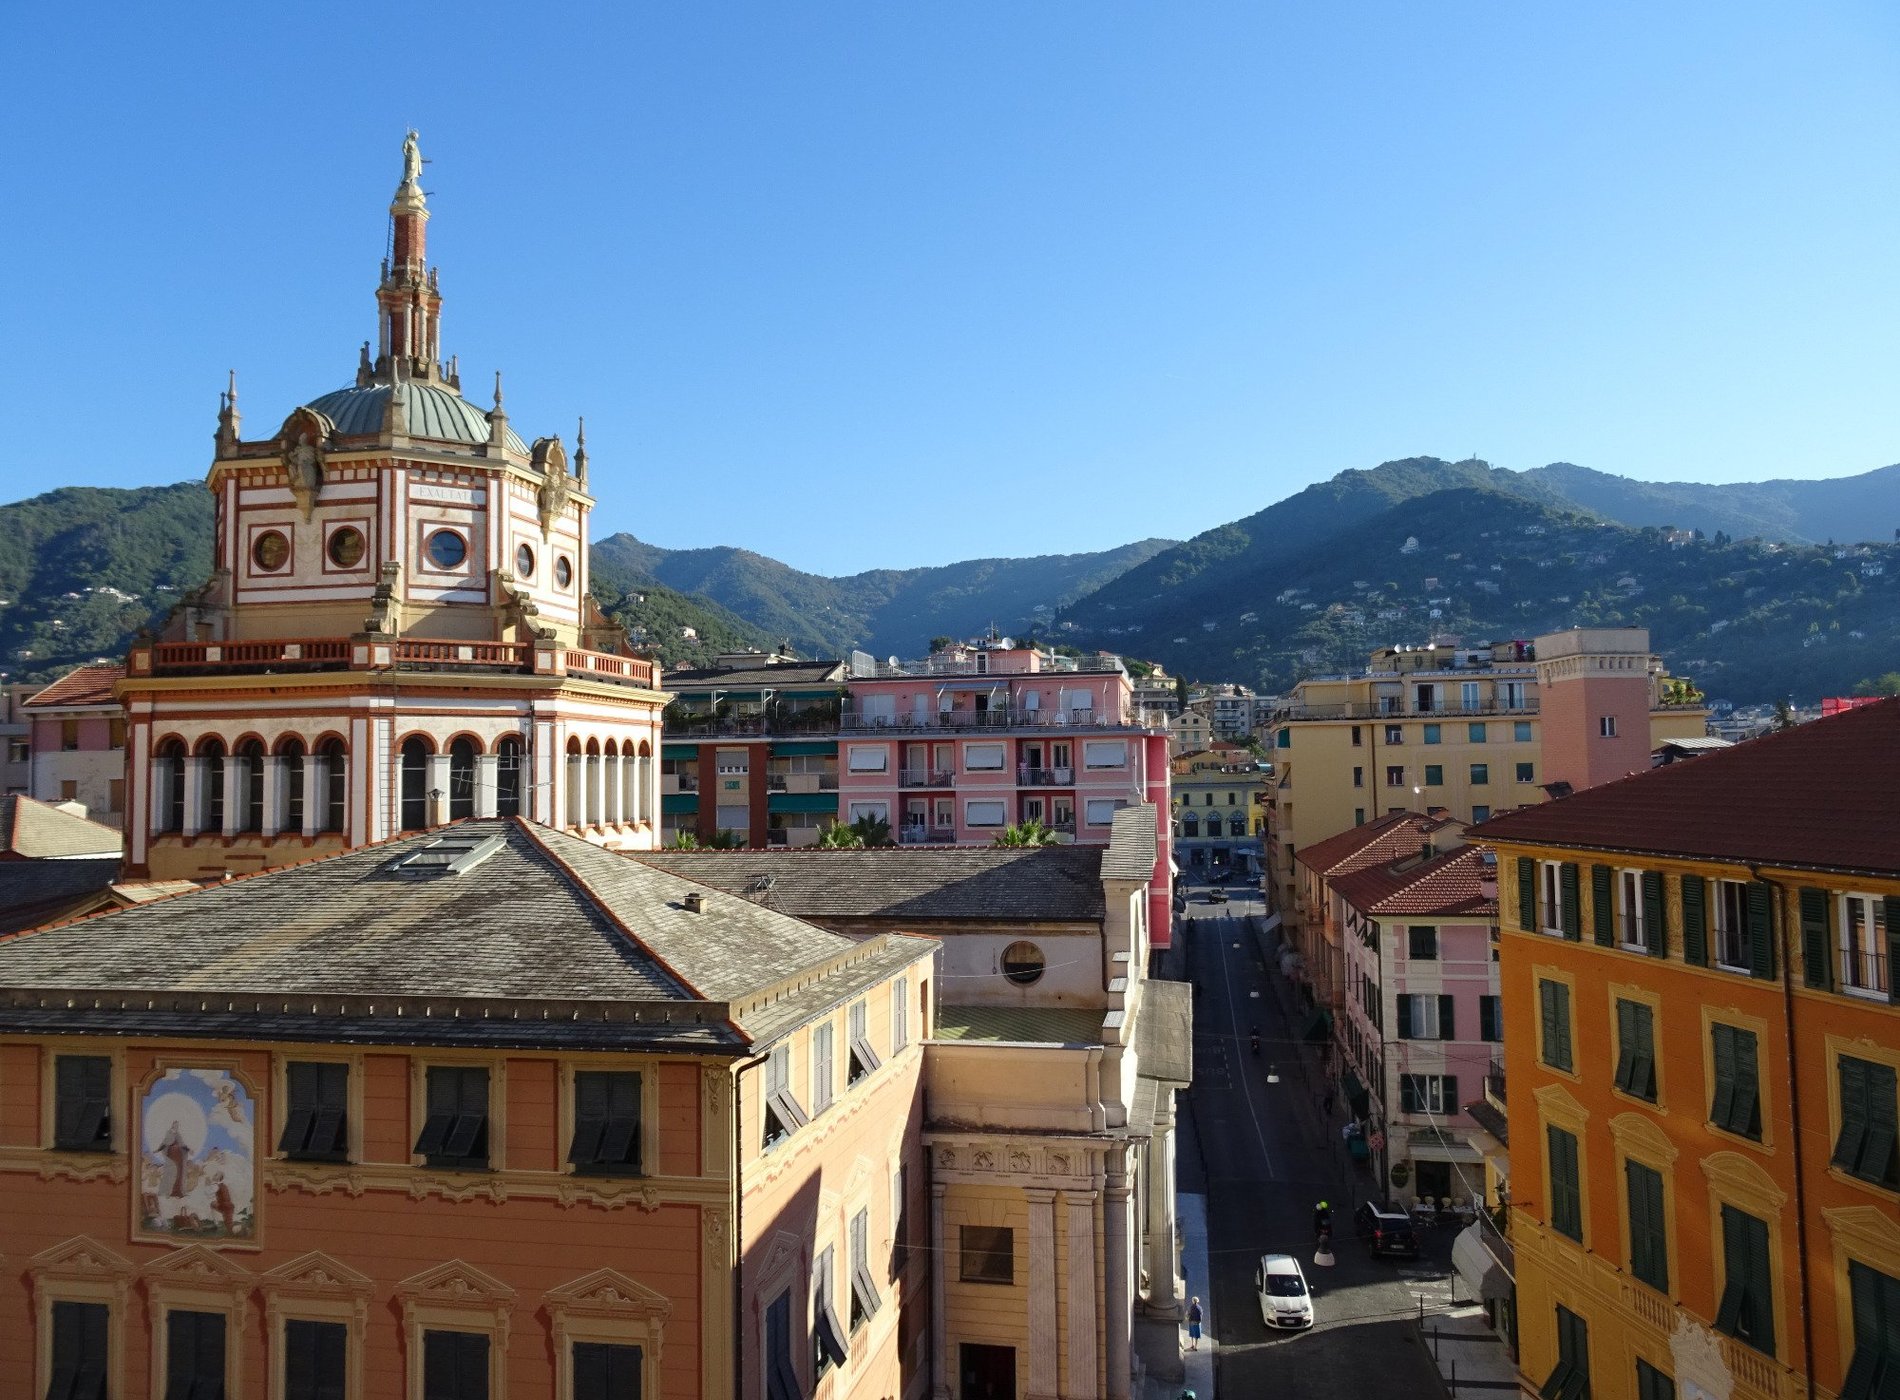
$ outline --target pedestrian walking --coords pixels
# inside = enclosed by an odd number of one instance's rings
[[[1187,1312],[1187,1318],[1189,1337],[1189,1350],[1198,1350],[1198,1344],[1201,1337],[1203,1315],[1199,1297],[1193,1297],[1190,1302]]]

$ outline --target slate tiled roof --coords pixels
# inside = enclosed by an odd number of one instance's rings
[[[42,861],[79,857],[119,857],[123,848],[123,837],[117,830],[61,810],[55,806],[20,794],[0,796],[0,852],[23,860]]]
[[[74,906],[87,907],[88,897],[104,895],[117,878],[120,862],[117,854],[103,858],[44,860],[0,861],[0,934],[17,933],[70,914]]]
[[[1495,866],[1486,864],[1486,853],[1475,847],[1466,847],[1405,868],[1388,862],[1334,876],[1330,882],[1334,891],[1354,908],[1374,917],[1451,917],[1492,918],[1497,912]]]
[[[1843,712],[1678,763],[1644,771],[1549,802],[1498,816],[1470,830],[1476,839],[1900,877],[1900,697]]]
[[[1106,915],[1101,881],[1104,847],[1066,845],[1037,848],[942,847],[841,850],[669,851],[637,854],[630,859],[658,871],[666,871],[800,918],[927,921],[1005,918],[1012,920],[1099,921]]]
[[[596,1006],[602,1021],[590,1032],[585,1014],[560,1036],[620,1043],[630,1036],[690,1045],[742,1043],[718,1007],[713,1024],[666,1029],[667,1006],[741,1002],[802,978],[805,984],[741,1018],[746,1038],[775,1033],[801,1009],[844,997],[926,953],[927,941],[887,936],[861,943],[606,852],[568,835],[516,820],[489,820],[409,837],[0,941],[0,1027],[48,1010],[47,992],[86,991],[75,1011],[88,1010],[95,994],[128,995],[116,1014],[178,1015],[177,993],[204,1003],[205,1026],[262,1017],[281,1029],[296,1000],[343,999],[301,1032],[314,1039],[401,1001],[466,1004],[435,1019],[487,1021],[494,1034],[533,1044],[553,1028],[466,1009],[476,1004]],[[487,854],[458,873],[417,874],[399,862],[427,848],[465,850],[487,842]],[[642,1027],[629,1027],[629,1007],[656,1003]],[[439,1027],[421,1026],[412,1008],[407,1035],[428,1039]],[[686,907],[689,892],[704,897],[701,913]]]
[[[88,706],[116,705],[114,685],[125,676],[125,666],[117,663],[93,663],[80,666],[34,694],[23,703],[24,708],[64,708]]]
[[[1147,882],[1153,875],[1158,849],[1157,813],[1154,804],[1141,803],[1119,809],[1114,815],[1110,841],[1102,863],[1102,878]]]
[[[1446,823],[1421,813],[1402,811],[1389,814],[1312,844],[1296,852],[1296,862],[1323,876],[1333,876],[1417,854],[1423,841]]]

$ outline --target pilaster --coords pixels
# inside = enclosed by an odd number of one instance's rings
[[[932,1317],[936,1344],[932,1350],[932,1400],[950,1400],[952,1379],[956,1374],[955,1359],[952,1355],[946,1322],[946,1271],[950,1266],[946,1240],[945,1205],[946,1185],[935,1181],[931,1185],[931,1208],[930,1217],[932,1250],[931,1273]]]
[[[1098,1191],[1063,1191],[1067,1217],[1065,1233],[1067,1293],[1066,1374],[1061,1392],[1065,1400],[1094,1400],[1098,1394],[1096,1290],[1099,1282],[1095,1256],[1096,1206]]]
[[[476,818],[493,818],[497,813],[499,756],[495,754],[481,754],[476,757],[474,811]]]
[[[1055,1222],[1055,1190],[1044,1188],[1029,1188],[1024,1190],[1028,1213],[1028,1266],[1029,1304],[1027,1400],[1057,1400],[1060,1341],[1058,1333]],[[1071,1290],[1076,1280],[1070,1279]]]

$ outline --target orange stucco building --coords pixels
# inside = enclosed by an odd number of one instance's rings
[[[1874,1397],[1900,1384],[1900,1156],[1895,1152],[1900,1033],[1895,967],[1900,964],[1900,700],[1884,702],[1497,818],[1472,833],[1499,852],[1512,1241],[1523,1388],[1549,1396]]]

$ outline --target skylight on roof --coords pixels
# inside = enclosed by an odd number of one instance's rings
[[[506,841],[500,833],[483,836],[469,833],[449,833],[421,848],[392,859],[385,868],[387,873],[413,877],[427,877],[462,874],[476,867],[503,847]]]

